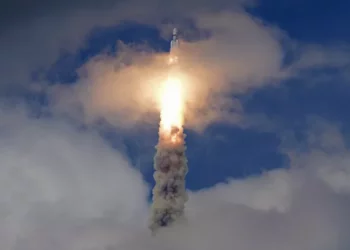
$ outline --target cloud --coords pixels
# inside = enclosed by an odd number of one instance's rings
[[[341,127],[336,124],[332,124],[320,118],[312,117],[314,118],[309,119],[309,123],[313,128],[308,132],[306,145],[302,148],[308,148],[306,153],[300,150],[292,151],[286,151],[290,156],[291,161],[293,165],[298,166],[308,165],[313,170],[318,177],[332,187],[335,192],[340,193],[348,193],[350,190],[349,180],[350,181],[349,152],[345,139],[340,131]]]
[[[337,171],[340,175],[346,167],[343,161],[345,155],[349,156],[349,150],[338,150],[331,153],[323,152],[322,156],[313,154],[315,147],[311,146],[310,151],[301,155],[294,154],[291,158],[292,163],[289,169],[273,170],[262,175],[240,180],[231,180],[225,184],[220,184],[215,187],[190,194],[190,198],[187,207],[187,222],[165,230],[154,239],[149,237],[141,230],[131,239],[117,245],[121,249],[178,249],[244,249],[248,250],[261,249],[303,249],[307,250],[318,249],[346,249],[349,245],[349,235],[350,221],[347,215],[350,204],[350,194],[348,189],[343,189],[339,192],[338,186],[348,182],[338,178],[332,178]],[[319,127],[324,127],[323,132],[338,137],[339,133],[333,126],[320,124]],[[340,141],[339,145],[332,142],[332,149],[336,146],[340,149],[344,146]],[[322,171],[325,167],[333,172]],[[311,129],[309,134],[318,133]],[[319,164],[324,160],[323,164]]]
[[[157,113],[156,96],[150,89],[155,87],[154,82],[161,79],[165,70],[163,65],[166,55],[150,54],[148,60],[132,52],[133,48],[122,47],[132,55],[134,64],[126,68],[121,67],[121,57],[125,57],[125,51],[121,51],[116,58],[101,56],[91,59],[83,68],[87,75],[81,77],[75,87],[69,88],[49,89],[44,79],[38,82],[31,78],[33,71],[46,70],[58,59],[62,52],[69,51],[73,53],[84,45],[87,35],[97,27],[111,27],[126,19],[156,26],[166,35],[171,31],[169,24],[164,24],[164,18],[172,19],[175,25],[179,26],[186,40],[182,44],[182,72],[187,78],[187,102],[186,127],[201,131],[214,122],[227,122],[244,126],[248,123],[241,104],[232,96],[271,84],[275,84],[288,78],[299,76],[304,70],[326,67],[346,68],[349,63],[347,45],[327,47],[315,44],[304,44],[289,37],[286,32],[249,14],[243,9],[247,6],[253,7],[257,2],[249,0],[226,1],[165,1],[154,0],[150,2],[138,1],[120,1],[106,0],[98,2],[74,0],[76,1],[60,1],[54,4],[50,1],[39,1],[24,13],[16,7],[18,3],[14,2],[7,7],[7,15],[1,15],[4,24],[0,30],[0,48],[2,56],[0,60],[0,72],[2,79],[0,89],[3,95],[44,90],[49,92],[54,111],[58,110],[84,122],[90,123],[103,119],[116,126],[129,127],[140,122],[155,122],[151,113]],[[286,65],[285,59],[288,53],[293,54],[293,61]],[[196,27],[195,31],[186,24],[188,19],[192,20]]]
[[[0,33],[3,38],[0,42],[0,48],[2,55],[0,62],[0,73],[2,77],[0,88],[2,95],[19,95],[29,92],[48,91],[52,94],[52,90],[48,88],[45,78],[38,81],[32,79],[32,73],[38,70],[45,72],[59,57],[62,52],[69,51],[73,53],[84,45],[87,35],[97,27],[107,27],[117,25],[119,21],[126,19],[138,21],[158,26],[161,30],[165,28],[159,22],[166,17],[171,18],[176,17],[174,21],[181,25],[184,19],[202,11],[219,11],[223,9],[239,10],[245,4],[252,5],[253,1],[216,1],[215,3],[198,1],[192,1],[190,6],[179,1],[170,1],[166,2],[154,0],[153,5],[148,2],[146,6],[143,1],[135,1],[131,3],[123,1],[102,1],[98,4],[88,1],[61,1],[55,4],[48,4],[48,2],[38,1],[36,7],[30,6],[27,12],[23,13],[16,7],[18,3],[7,6],[7,11],[12,15],[2,15],[3,23],[12,23],[11,27],[3,25]],[[146,90],[146,95],[150,94],[147,88],[149,83],[146,79],[142,86],[139,82],[130,84],[130,82],[146,78],[138,75],[145,75],[153,69],[153,76],[159,69],[159,65],[151,65],[147,67],[125,70],[118,72],[110,67],[107,63],[117,64],[107,57],[103,69],[101,60],[95,64],[98,69],[92,69],[93,61],[88,62],[89,72],[94,71],[92,79],[82,79],[79,87],[70,89],[66,91],[60,90],[59,95],[64,91],[65,96],[55,96],[53,102],[67,111],[75,111],[71,116],[80,118],[84,121],[96,121],[102,117],[114,125],[127,127],[148,117],[148,113],[158,111],[153,99],[143,94],[129,98],[132,94]],[[226,115],[226,108],[240,109],[239,105],[226,98],[211,101],[208,109],[205,104],[209,100],[208,92],[211,86],[203,82],[200,102],[188,110],[194,110],[188,119],[188,124],[193,127],[198,126],[202,128],[212,121],[220,119]],[[101,97],[101,92],[108,93],[120,93],[117,103],[107,103],[106,95]],[[106,84],[100,86],[102,79],[111,79],[118,78],[118,84]],[[95,72],[99,69],[110,76],[102,76]],[[240,115],[231,116],[231,120],[238,120]],[[196,71],[201,72],[206,69],[201,68]],[[58,99],[65,103],[57,104]],[[87,90],[88,86],[92,86],[91,90]],[[96,94],[92,92],[97,89]],[[67,103],[73,106],[68,107]],[[83,109],[83,113],[78,111]],[[137,75],[131,75],[131,72]]]
[[[30,243],[20,246],[27,240],[38,241],[38,249],[48,249],[39,245],[45,241],[55,236],[62,237],[62,242],[73,235],[63,233],[60,228],[81,226],[95,220],[102,223],[106,220],[120,225],[134,223],[142,224],[147,212],[147,204],[146,200],[148,189],[139,172],[131,167],[127,159],[118,152],[110,148],[97,134],[87,131],[79,131],[68,124],[52,119],[39,119],[29,118],[25,109],[4,107],[0,109],[1,116],[0,129],[0,153],[2,161],[0,169],[0,222],[0,243],[3,249],[31,249]]]
[[[186,127],[201,131],[211,124],[217,122],[227,122],[245,126],[249,123],[251,118],[245,116],[243,108],[238,100],[233,97],[270,84],[277,84],[293,77],[298,77],[310,80],[303,73],[309,70],[330,67],[339,68],[346,68],[350,63],[347,56],[346,46],[325,47],[320,45],[314,45],[304,44],[294,40],[284,31],[249,14],[239,7],[231,10],[213,12],[199,11],[192,13],[192,18],[200,34],[205,33],[210,34],[203,39],[182,41],[180,54],[181,62],[179,71],[186,87]],[[91,59],[87,64],[82,67],[83,72],[76,86],[66,91],[69,97],[53,93],[56,107],[60,107],[64,110],[73,110],[67,106],[67,98],[74,100],[80,105],[84,113],[83,117],[85,121],[92,122],[103,119],[116,126],[130,127],[142,121],[154,122],[154,117],[149,114],[155,114],[159,111],[157,90],[167,71],[166,65],[167,55],[159,53],[150,53],[142,55],[133,47],[123,45],[117,56],[101,55]],[[293,61],[286,63],[286,57],[289,52],[293,55]],[[184,33],[189,32],[191,37],[191,31],[184,27]],[[127,67],[123,61],[127,61]]]
[[[260,20],[256,19],[244,12],[236,10],[232,12],[208,13],[195,14],[194,18],[199,29],[210,31],[211,35],[208,39],[199,41],[182,43],[180,71],[186,86],[186,125],[199,130],[204,128],[213,121],[228,120],[235,123],[240,122],[242,109],[238,101],[232,98],[233,93],[241,93],[255,87],[263,86],[269,80],[280,75],[283,53],[280,42],[283,33],[276,28],[264,25]],[[144,56],[139,55],[131,48],[122,46],[117,56],[98,56],[90,60],[83,68],[84,73],[78,83],[79,87],[72,88],[77,94],[70,99],[80,100],[87,119],[92,120],[103,118],[115,124],[129,124],[142,120],[151,112],[157,112],[157,88],[166,74],[167,68],[166,64],[167,54],[151,54]],[[58,95],[55,104],[67,103],[67,97]],[[123,61],[132,61],[125,67]],[[113,118],[119,122],[112,122]]]
[[[348,213],[350,207],[348,166],[349,152],[338,129],[324,124],[318,131],[310,132],[306,153],[288,149],[292,168],[268,172],[262,175],[241,180],[233,180],[207,190],[191,193],[186,213],[188,221],[164,232],[156,237],[151,237],[146,225],[148,207],[146,200],[148,189],[139,173],[132,168],[125,157],[105,144],[103,140],[92,131],[80,131],[54,118],[31,119],[22,108],[11,109],[1,106],[0,111],[0,153],[2,161],[0,168],[0,244],[4,250],[56,249],[79,250],[104,249],[239,249],[251,250],[258,249],[342,250],[348,248],[350,223]],[[331,65],[344,67],[348,63],[346,57],[336,48],[297,46],[295,53],[300,53],[296,66],[283,70],[284,48],[281,41],[295,43],[284,32],[249,15],[235,4],[231,6],[225,1],[215,1],[215,6],[198,1],[191,1],[191,8],[179,1],[171,1],[172,5],[161,5],[164,15],[183,13],[180,17],[193,16],[199,29],[209,30],[212,35],[206,40],[184,43],[184,71],[191,74],[193,85],[189,85],[189,91],[197,95],[198,100],[190,105],[189,125],[194,127],[220,120],[241,121],[243,112],[238,101],[227,98],[229,94],[242,92],[272,83],[277,79],[296,75],[302,69]],[[1,87],[14,88],[18,91],[27,88],[32,70],[49,65],[54,62],[62,49],[74,50],[83,44],[85,36],[96,26],[109,26],[126,17],[156,24],[163,15],[153,15],[158,9],[151,5],[133,8],[125,1],[115,6],[113,1],[96,6],[91,2],[58,1],[58,7],[47,3],[21,19],[12,29],[2,28],[0,71],[2,78]],[[141,120],[156,108],[145,85],[155,82],[140,81],[140,76],[153,78],[152,71],[163,72],[162,55],[148,57],[136,54],[129,48],[125,48],[126,56],[136,62],[130,67],[121,67],[120,58],[105,56],[94,58],[83,67],[80,82],[71,88],[50,89],[56,109],[78,115],[89,122],[103,117],[116,126],[126,126]],[[223,8],[231,11],[220,12]],[[334,56],[327,60],[329,53]]]
[[[46,1],[36,0],[34,4],[29,5],[24,1],[17,0],[1,2],[0,15],[0,50],[2,55],[0,61],[0,73],[2,77],[1,87],[7,91],[20,88],[25,88],[33,70],[46,69],[57,60],[61,53],[65,51],[75,52],[79,47],[83,46],[87,35],[95,28],[115,26],[122,20],[134,20],[151,24],[155,24],[166,17],[177,17],[181,18],[201,9],[220,9],[238,6],[245,3],[252,4],[252,0],[244,0],[230,1],[222,0],[214,2],[191,1],[188,7],[189,2],[181,1],[167,1],[153,0],[146,3],[140,0],[126,1],[121,0],[83,1],[79,0],[69,1]]]
[[[350,245],[349,237],[350,222],[348,215],[350,204],[350,192],[347,177],[349,151],[342,142],[340,133],[334,126],[327,124],[319,124],[317,130],[310,130],[309,151],[302,153],[294,150],[294,154],[290,154],[291,168],[270,171],[258,176],[237,180],[233,179],[208,189],[190,193],[190,198],[186,208],[187,221],[166,229],[153,237],[147,228],[148,208],[146,201],[148,190],[140,175],[121,154],[111,148],[92,131],[80,131],[68,124],[53,118],[30,118],[25,109],[0,106],[1,117],[7,118],[0,121],[0,153],[2,161],[0,168],[0,242],[2,249],[17,250],[65,249],[69,250],[114,249],[132,250],[143,249],[235,249],[256,250],[285,249],[318,250],[327,249],[344,250]],[[313,134],[325,133],[319,148],[314,142]],[[329,144],[325,143],[330,138],[337,138]]]

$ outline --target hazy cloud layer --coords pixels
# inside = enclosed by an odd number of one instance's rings
[[[65,249],[69,250],[114,249],[132,250],[143,249],[206,249],[269,250],[273,249],[302,250],[344,250],[350,245],[349,238],[350,221],[348,214],[350,207],[350,196],[348,167],[350,153],[339,140],[340,132],[334,127],[320,125],[327,138],[338,137],[329,146],[326,142],[318,146],[313,146],[312,134],[319,132],[310,130],[310,151],[302,154],[295,152],[290,154],[292,165],[289,170],[276,170],[258,176],[240,180],[231,180],[227,183],[191,194],[186,210],[188,221],[184,224],[174,227],[152,237],[147,227],[148,207],[146,200],[148,189],[143,182],[140,174],[129,165],[122,155],[108,147],[101,139],[92,132],[81,132],[59,121],[29,118],[26,112],[20,109],[1,109],[1,115],[7,119],[1,120],[0,151],[2,162],[0,169],[1,175],[0,208],[0,243],[3,250],[46,250]]]
[[[0,222],[0,244],[3,249],[33,249],[30,243],[26,243],[26,238],[39,244],[37,249],[49,249],[41,243],[58,235],[58,248],[71,234],[60,231],[66,227],[77,226],[82,226],[90,220],[109,221],[119,224],[134,222],[142,224],[140,218],[144,218],[147,211],[146,199],[148,187],[143,183],[141,173],[130,167],[127,159],[119,153],[108,147],[100,137],[92,132],[76,130],[67,124],[52,120],[40,120],[28,118],[26,110],[20,108],[0,108],[0,136],[1,140],[0,147],[1,164],[0,169]]]

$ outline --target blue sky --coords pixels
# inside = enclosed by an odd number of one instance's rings
[[[260,8],[251,11],[269,22],[275,23],[294,37],[301,40],[319,43],[331,43],[338,40],[339,41],[348,42],[350,38],[350,34],[348,30],[344,28],[344,23],[347,23],[349,4],[347,1],[318,1],[316,6],[313,1],[278,1],[268,0],[262,2]]]

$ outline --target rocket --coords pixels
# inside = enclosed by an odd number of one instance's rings
[[[171,52],[174,48],[178,48],[179,46],[179,42],[178,37],[177,30],[175,27],[173,30],[173,34],[172,39],[170,45],[170,50]]]
[[[174,27],[173,32],[172,39],[170,43],[170,53],[169,64],[176,64],[178,61],[177,51],[179,47],[179,42],[178,38],[177,29],[175,28]]]

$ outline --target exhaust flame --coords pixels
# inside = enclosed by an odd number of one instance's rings
[[[181,81],[177,78],[173,77],[169,77],[162,87],[161,92],[161,98],[160,102],[161,110],[161,120],[160,125],[162,130],[170,131],[173,126],[178,128],[182,127],[183,123],[183,87]]]

